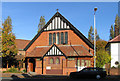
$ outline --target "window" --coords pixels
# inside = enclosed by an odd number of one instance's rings
[[[59,64],[60,62],[59,58],[56,59],[56,64]]]
[[[75,58],[68,58],[68,60],[75,60]]]
[[[84,66],[84,60],[81,60],[81,66]]]
[[[65,32],[65,44],[68,44],[68,32]]]
[[[58,32],[56,33],[51,34],[53,33],[49,33],[49,45],[56,43],[57,44],[68,44],[68,32],[63,33],[65,32],[58,33],[60,32]]]
[[[63,44],[64,40],[64,35],[62,31],[61,36],[61,44]]]
[[[88,60],[85,60],[86,66],[88,66]]]
[[[91,65],[91,61],[89,59],[89,68]]]
[[[54,63],[53,60],[54,62],[53,58],[50,58],[50,64],[53,64]]]
[[[52,43],[52,35],[53,34],[49,33],[49,45],[53,44]]]
[[[54,32],[53,37],[53,44],[56,43],[56,34]]]
[[[60,36],[58,32],[57,35],[57,44],[60,44],[60,39],[59,41]]]
[[[78,66],[80,66],[80,60],[77,60]]]

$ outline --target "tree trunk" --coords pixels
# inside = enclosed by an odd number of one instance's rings
[[[7,71],[8,69],[8,60],[7,62]]]

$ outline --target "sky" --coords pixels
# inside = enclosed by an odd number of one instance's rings
[[[3,2],[2,5],[2,22],[9,16],[11,17],[12,21],[13,28],[13,32],[15,35],[17,39],[21,39],[32,40],[33,38],[37,33],[38,28],[39,20],[41,16],[45,16],[46,24],[52,16],[56,13],[56,9],[59,9],[59,12],[69,21],[84,35],[88,38],[88,32],[90,28],[90,26],[93,26],[94,24],[94,7],[97,7],[98,9],[96,12],[96,24],[97,32],[102,40],[104,40],[108,41],[109,39],[110,29],[111,25],[114,25],[115,18],[118,13],[118,2]]]

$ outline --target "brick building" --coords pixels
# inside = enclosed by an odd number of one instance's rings
[[[18,59],[19,63],[15,66],[18,67],[18,66],[24,68],[25,67],[25,63],[22,63],[22,62],[25,58],[25,53],[24,49],[26,46],[30,41],[31,40],[18,39],[15,40],[16,47],[18,50],[18,52],[16,56],[15,57],[17,61]]]
[[[26,52],[26,56],[25,54],[26,60],[26,68],[27,72],[31,71],[40,74],[57,74],[66,75],[73,71],[78,71],[85,67],[93,67],[93,59],[94,54],[93,51],[93,44],[77,29],[64,17],[58,12],[55,13],[55,14],[46,24],[41,30],[30,42],[24,49]]]
[[[21,65],[21,67],[25,67],[26,66],[22,66],[26,64],[22,63],[21,64],[22,60],[26,59],[25,58],[25,51],[23,50],[30,41],[31,40],[18,39],[16,39],[15,42],[16,47],[18,51],[17,56],[16,54],[15,58],[17,61],[13,64],[16,66],[14,67],[17,67]],[[6,58],[2,57],[2,62],[3,60],[2,67],[6,70],[7,65],[6,60]],[[11,62],[8,67],[10,68],[11,66]],[[19,61],[19,63],[17,62],[18,61]]]

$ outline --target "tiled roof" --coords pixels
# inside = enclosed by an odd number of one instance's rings
[[[24,57],[24,55],[17,55],[14,57],[18,60],[22,60]]]
[[[83,46],[81,45],[71,45],[73,46],[69,45],[59,45],[61,46],[57,45],[58,48],[67,56],[94,56],[88,52],[90,51]],[[27,54],[26,57],[43,57],[51,47],[49,46],[47,47],[37,47],[34,49],[33,50],[33,51]]]
[[[17,48],[18,49],[23,49],[27,46],[26,45],[31,41],[29,40],[17,39],[15,41]]]
[[[62,46],[58,46],[59,49],[67,56],[93,56],[88,52],[90,51],[81,45],[74,45],[72,46],[68,45],[64,45]]]
[[[117,36],[108,42],[120,42],[120,35]]]
[[[36,47],[29,53],[27,53],[26,57],[41,57],[51,48],[49,47]]]

